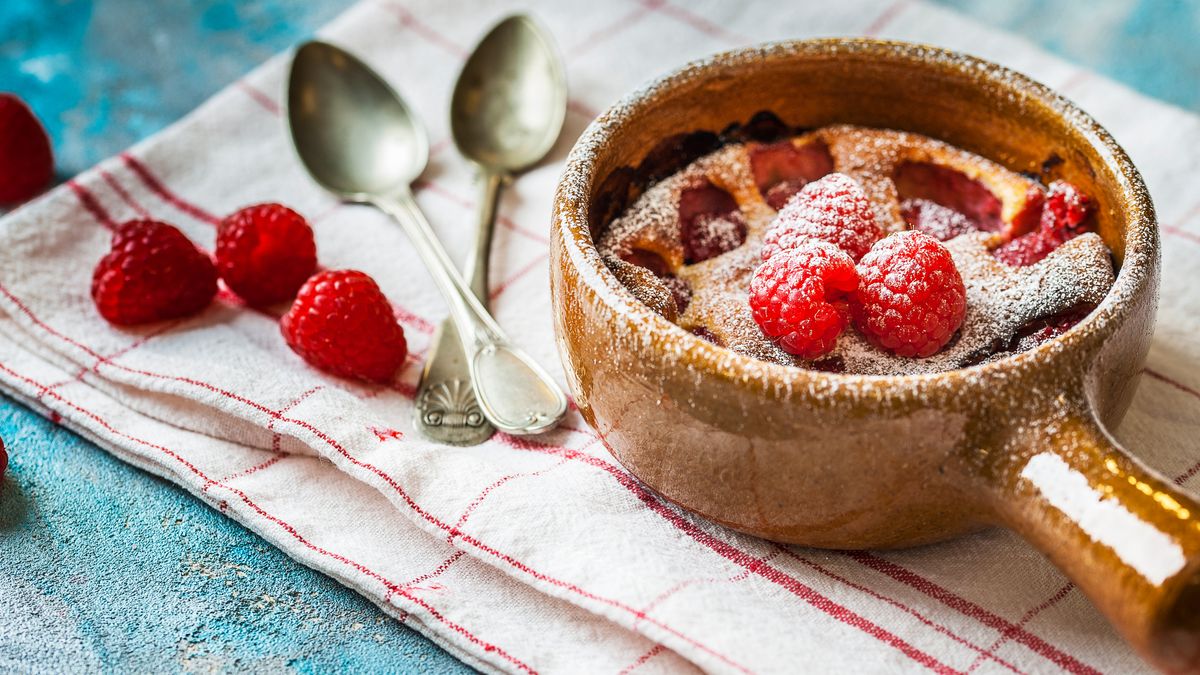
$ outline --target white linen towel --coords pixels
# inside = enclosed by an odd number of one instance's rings
[[[371,209],[339,205],[308,179],[292,152],[280,111],[287,61],[282,55],[220,93],[183,121],[0,220],[0,388],[138,467],[177,483],[311,567],[332,575],[478,669],[509,672],[750,671],[1137,671],[1147,669],[1063,576],[1016,536],[996,530],[917,550],[852,554],[785,547],[728,531],[662,502],[616,464],[575,412],[558,432],[529,440],[499,436],[479,448],[440,448],[411,433],[412,400],[421,357],[445,308],[399,228]],[[449,144],[446,103],[464,56],[488,27],[510,11],[529,10],[549,26],[564,50],[572,96],[566,130],[548,163],[518,179],[502,200],[492,263],[492,307],[511,337],[557,374],[548,296],[547,237],[552,191],[569,147],[592,116],[628,90],[693,58],[752,42],[826,35],[870,34],[946,45],[1006,64],[1061,90],[1099,118],[1129,150],[1151,187],[1163,225],[1164,277],[1158,329],[1143,382],[1118,438],[1184,487],[1197,488],[1200,393],[1200,154],[1200,119],[1062,62],[1012,37],[919,2],[880,3],[857,0],[783,7],[780,3],[527,1],[487,3],[371,0],[355,6],[320,34],[362,56],[405,95],[429,127],[434,152],[417,197],[450,250],[461,257],[473,237],[474,177]],[[392,387],[362,386],[314,372],[284,346],[275,320],[223,297],[199,317],[144,329],[114,329],[96,315],[89,296],[90,271],[109,246],[109,227],[130,217],[151,216],[173,223],[210,250],[218,217],[263,200],[288,203],[313,221],[322,265],[371,273],[398,308],[414,357]]]

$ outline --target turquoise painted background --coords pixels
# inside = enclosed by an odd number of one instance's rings
[[[251,533],[167,483],[125,465],[68,432],[0,396],[0,433],[12,455],[9,473],[0,487],[0,673],[14,668],[50,672],[90,670],[147,671],[454,672],[468,670],[424,638],[387,617],[357,595],[294,562]],[[0,91],[17,91],[40,114],[53,138],[62,180],[173,122],[228,82],[312,32],[350,3],[346,0],[3,0],[0,4]],[[1183,0],[1060,0],[1051,4],[1034,0],[937,0],[990,24],[1012,30],[1067,58],[1100,71],[1146,93],[1200,112],[1200,4]]]

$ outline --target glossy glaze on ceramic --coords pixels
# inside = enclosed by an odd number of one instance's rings
[[[1200,668],[1200,504],[1119,449],[1103,429],[1117,422],[1130,401],[1152,334],[1159,275],[1158,235],[1151,203],[1140,177],[1122,150],[1092,119],[1043,86],[993,64],[929,47],[869,40],[827,40],[776,44],[723,54],[682,69],[619,103],[591,125],[574,149],[556,197],[551,266],[557,336],[569,380],[579,408],[623,465],[666,498],[725,525],[772,539],[818,547],[859,548],[907,546],[934,541],[995,523],[1020,532],[1064,570],[1138,649],[1167,670]],[[766,109],[793,126],[814,127],[840,122],[920,132],[1048,180],[1067,179],[1098,200],[1097,227],[1120,266],[1117,281],[1101,306],[1073,330],[1028,352],[993,363],[934,375],[897,377],[834,375],[769,364],[711,345],[657,316],[631,296],[603,265],[592,239],[604,224],[596,201],[607,178],[623,167],[636,167],[660,140],[684,132],[724,129]]]

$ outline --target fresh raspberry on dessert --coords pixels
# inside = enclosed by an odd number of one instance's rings
[[[49,138],[45,130],[29,107],[17,97],[8,93],[0,93],[0,204],[13,204],[25,201],[35,196],[50,183],[53,175],[53,157]]]
[[[350,270],[337,270],[317,273],[301,287],[291,308],[281,319],[280,328],[287,344],[309,364],[335,375],[379,382],[388,382],[407,357],[407,345],[402,327],[397,322],[391,306],[374,280],[362,272]]]
[[[231,290],[251,305],[262,306],[292,299],[300,287],[315,271],[317,261],[312,229],[304,218],[291,209],[279,204],[269,203],[244,208],[225,218],[219,225],[215,253],[218,272]]]
[[[745,241],[747,230],[746,223],[737,203],[729,193],[708,182],[702,186],[687,188],[680,193],[679,212],[685,263],[692,264],[704,261],[736,248]]]
[[[787,352],[805,359],[817,359],[833,350],[839,336],[849,323],[847,300],[859,283],[853,262],[848,255],[833,245],[822,241],[810,240],[764,261],[755,272],[751,281],[749,300],[753,317],[763,332]]]
[[[837,124],[799,132],[777,122],[711,134],[688,151],[674,139],[655,160],[615,169],[600,191],[611,194],[589,214],[597,233],[597,251],[643,268],[616,277],[641,301],[683,329],[739,354],[773,363],[818,371],[889,375],[942,372],[1012,355],[1062,331],[1065,322],[1037,323],[1077,307],[1094,307],[1113,284],[1112,253],[1094,231],[1096,202],[1065,183],[1049,185],[945,142],[909,132]],[[843,334],[823,357],[801,358],[774,336],[787,328],[763,329],[745,298],[759,264],[816,242],[838,247],[852,261],[861,261],[861,296],[821,287],[862,331]],[[876,243],[890,230],[908,224],[911,247]],[[1068,248],[1029,268],[1061,244]],[[773,269],[758,270],[760,287]],[[669,309],[668,291],[675,298],[676,312]],[[797,301],[820,306],[798,292]],[[839,166],[851,175],[832,175]],[[748,232],[742,242],[742,215]]]
[[[910,230],[892,234],[878,242],[861,260],[857,266],[860,282],[851,304],[855,327],[875,345],[905,357],[928,357],[948,343],[963,322],[966,306],[965,285],[948,250],[937,240],[920,232]]]
[[[762,256],[764,261],[783,250],[794,248],[810,238],[825,241],[839,247],[855,260],[861,258],[882,235],[869,200],[858,182],[845,174],[833,173],[807,185],[782,208],[765,235]]]
[[[211,259],[176,228],[168,224],[151,220],[134,220],[121,225],[114,233],[111,251],[101,259],[94,271],[91,293],[98,311],[109,322],[120,325],[131,325],[182,317],[197,313],[209,304],[217,292],[217,273]]]

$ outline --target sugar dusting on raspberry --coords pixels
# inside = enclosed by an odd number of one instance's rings
[[[915,359],[896,356],[874,347],[855,331],[845,332],[834,353],[842,357],[847,372],[880,375],[902,375],[941,372],[980,362],[997,349],[996,345],[1012,336],[1024,325],[1036,319],[1065,312],[1080,305],[1099,303],[1115,281],[1108,250],[1097,234],[1087,233],[1065,243],[1040,262],[1027,268],[1011,268],[995,260],[985,246],[990,234],[969,233],[945,242],[966,285],[967,311],[958,335],[946,348],[931,357]]]
[[[756,322],[765,334],[773,339],[787,352],[806,359],[821,359],[835,347],[837,339],[849,323],[852,297],[859,285],[859,275],[851,258],[844,250],[829,242],[814,239],[770,257],[759,266],[751,280],[749,304]]]
[[[764,261],[782,250],[792,249],[810,238],[830,242],[858,261],[883,234],[875,222],[874,209],[858,182],[845,174],[832,173],[807,185],[787,202],[777,215],[765,237],[763,255]]]
[[[910,230],[890,235],[877,243],[858,263],[859,284],[849,303],[857,330],[878,346],[902,356],[924,358],[939,352],[958,331],[965,316],[966,297],[964,284],[949,250],[937,240],[922,232]]]

